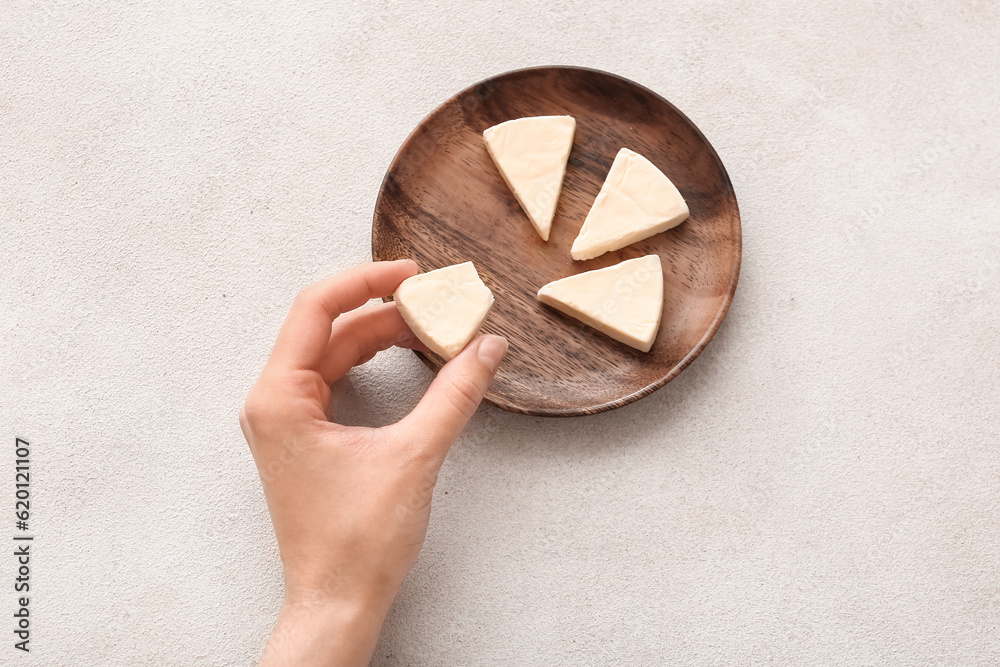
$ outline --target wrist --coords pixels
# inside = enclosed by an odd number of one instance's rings
[[[394,585],[385,578],[370,573],[354,572],[346,576],[325,574],[319,575],[305,570],[286,567],[284,575],[285,589],[283,608],[318,610],[322,608],[328,611],[340,610],[345,614],[363,616],[374,615],[384,618],[398,591],[398,584]]]
[[[286,598],[261,660],[261,666],[294,665],[304,664],[343,667],[366,666],[370,661],[388,606],[366,601],[290,599]]]

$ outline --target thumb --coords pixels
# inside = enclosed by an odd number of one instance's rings
[[[500,336],[484,335],[473,341],[458,355],[443,366],[423,397],[411,413],[396,425],[409,435],[409,440],[429,449],[428,453],[437,452],[442,460],[451,446],[479,405],[508,349],[508,342]]]

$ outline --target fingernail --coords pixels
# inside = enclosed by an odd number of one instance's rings
[[[495,372],[498,368],[509,347],[508,342],[505,338],[493,335],[485,335],[480,343],[477,351],[478,357],[491,371]]]

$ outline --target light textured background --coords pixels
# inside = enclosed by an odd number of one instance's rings
[[[431,108],[474,81],[523,65],[572,64],[606,69],[650,86],[699,124],[729,169],[743,213],[744,255],[740,284],[728,318],[701,358],[663,390],[623,410],[586,419],[545,421],[482,407],[442,469],[428,541],[386,624],[374,665],[600,665],[604,664],[993,665],[1000,663],[1000,345],[1000,160],[1000,5],[989,0],[941,2],[691,2],[493,3],[347,2],[9,2],[0,17],[0,439],[29,438],[34,449],[33,653],[23,657],[10,647],[12,557],[0,558],[0,663],[51,665],[249,665],[260,652],[282,596],[277,554],[262,494],[235,416],[297,288],[369,258],[370,218],[380,180],[398,145]],[[337,387],[340,414],[357,423],[383,424],[404,415],[431,378],[409,353],[387,353]],[[3,447],[0,538],[8,543],[12,452]]]

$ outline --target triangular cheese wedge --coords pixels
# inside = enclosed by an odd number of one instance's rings
[[[603,185],[571,249],[572,259],[581,260],[594,258],[609,251],[619,249],[660,232],[673,228],[685,220],[689,214],[688,206],[674,184],[654,165],[644,157],[623,147],[618,153]]]
[[[393,295],[400,313],[415,335],[431,350],[447,360],[458,354],[476,334],[489,312],[494,301],[491,291],[480,278],[471,261],[430,271],[408,278],[401,283]]]
[[[511,120],[486,129],[483,136],[488,151],[505,181],[543,240],[547,241],[566,169],[566,163],[572,147],[576,122],[571,116],[541,116]]]
[[[615,339],[641,351],[648,352],[656,337],[661,318],[663,299],[663,283],[660,259],[656,254],[624,261],[609,267],[578,274],[549,283],[539,290],[537,297],[541,302],[577,319]]]

